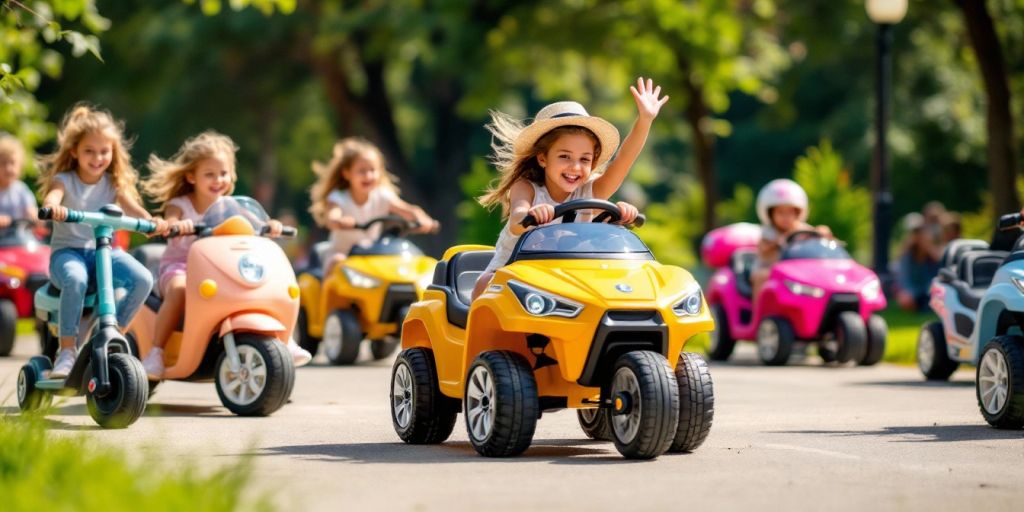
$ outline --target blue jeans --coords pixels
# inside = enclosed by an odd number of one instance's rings
[[[49,267],[51,280],[60,290],[59,337],[77,336],[86,293],[90,280],[95,280],[95,249],[63,248],[52,253]],[[119,326],[126,327],[144,302],[153,287],[153,277],[146,267],[129,255],[115,248],[111,253],[112,280],[115,289],[122,288],[127,292],[116,304],[116,318]]]

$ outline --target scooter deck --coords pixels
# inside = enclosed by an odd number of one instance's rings
[[[58,391],[67,389],[65,383],[66,385],[66,379],[41,379],[34,384],[37,389],[42,389],[52,391]]]

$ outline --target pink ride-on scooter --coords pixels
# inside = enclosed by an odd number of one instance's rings
[[[817,231],[801,231],[791,234],[778,262],[774,265],[757,301],[757,308],[753,305],[750,275],[756,260],[756,246],[760,236],[759,227],[753,224],[739,223],[714,230],[706,236],[702,246],[702,257],[707,265],[716,269],[706,290],[706,297],[717,327],[711,335],[710,358],[722,362],[730,357],[737,340],[757,341],[759,357],[765,365],[785,365],[796,342],[818,342],[818,352],[824,361],[843,363],[854,361],[861,365],[872,365],[881,360],[885,349],[887,326],[884,320],[875,313],[885,308],[886,302],[879,280],[874,272],[853,260],[838,241],[822,237]]]

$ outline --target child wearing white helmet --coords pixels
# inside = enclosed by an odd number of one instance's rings
[[[757,263],[751,274],[751,282],[755,299],[759,294],[761,288],[768,278],[771,267],[779,258],[782,250],[785,246],[787,237],[794,232],[808,230],[816,230],[827,236],[831,236],[831,232],[826,226],[812,227],[806,221],[808,214],[808,198],[805,191],[794,181],[787,179],[777,179],[770,182],[761,189],[756,200],[756,210],[762,227],[762,237],[759,243]]]

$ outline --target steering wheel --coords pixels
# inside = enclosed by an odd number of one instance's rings
[[[790,234],[786,237],[786,245],[790,245],[798,241],[806,239],[815,239],[826,238],[823,234],[815,230],[801,229],[803,230],[798,230]]]
[[[563,218],[563,222],[574,220],[576,212],[580,210],[602,210],[591,222],[600,223],[608,222],[613,223],[621,221],[622,217],[619,207],[615,204],[605,200],[597,199],[578,199],[559,204],[555,208],[552,220]],[[538,225],[535,217],[531,214],[527,214],[521,222],[521,226],[526,228]],[[640,213],[628,227],[641,227],[645,222],[645,216]]]
[[[382,228],[382,236],[401,237],[417,229],[421,226],[418,222],[408,220],[403,217],[396,215],[387,215],[371,219],[364,223],[355,225],[352,229],[365,230],[369,229],[376,224],[381,224]]]

